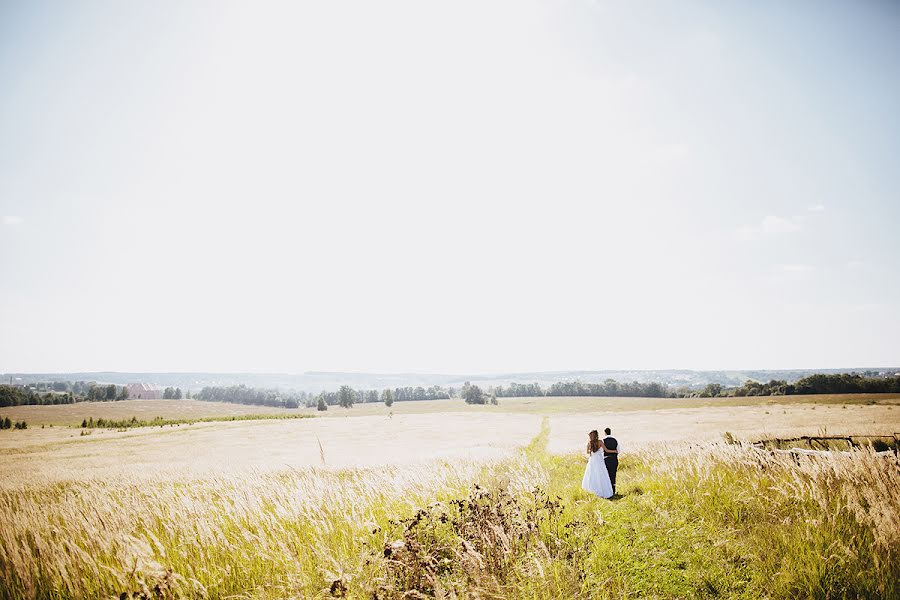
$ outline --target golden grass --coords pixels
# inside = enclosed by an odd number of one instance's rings
[[[200,481],[159,480],[136,485],[126,478],[103,481],[76,482],[0,493],[0,560],[4,597],[95,597],[153,588],[172,569],[175,584],[184,594],[219,597],[251,591],[278,594],[301,590],[312,594],[338,577],[362,578],[367,569],[366,534],[389,514],[396,514],[439,497],[460,493],[476,481],[502,479],[514,488],[540,480],[542,472],[522,463],[511,469],[507,462],[439,462],[424,466],[338,472],[311,469],[207,479]]]
[[[381,403],[357,404],[351,409],[330,408],[323,416],[353,416],[398,414],[425,414],[447,412],[465,412],[471,414],[484,414],[513,412],[549,415],[564,413],[649,411],[667,409],[713,408],[748,406],[757,407],[780,405],[836,404],[841,405],[900,405],[900,394],[822,394],[824,395],[721,398],[638,398],[616,397],[546,397],[500,398],[498,406],[482,405],[466,405],[462,400],[456,399],[410,402],[395,402],[390,408]]]
[[[121,420],[136,417],[140,420],[151,420],[158,416],[168,420],[193,419],[261,414],[315,414],[310,409],[292,409],[190,400],[127,400],[114,402],[81,402],[73,404],[40,406],[36,405],[0,408],[0,415],[7,416],[14,420],[25,420],[32,428],[47,425],[78,426],[86,418]]]
[[[633,398],[611,397],[567,397],[501,398],[498,406],[479,406],[467,405],[460,399],[398,402],[387,408],[382,402],[357,404],[351,409],[332,407],[323,412],[305,408],[290,409],[190,400],[131,400],[116,402],[86,402],[67,405],[43,406],[24,406],[0,408],[0,415],[9,417],[14,421],[26,420],[30,426],[53,425],[78,426],[82,420],[92,417],[119,420],[136,417],[140,420],[150,420],[158,416],[170,420],[260,414],[312,414],[320,417],[377,416],[458,412],[474,415],[504,413],[555,414],[593,412],[622,412],[673,409],[782,406],[780,405],[875,405],[900,406],[900,394],[833,394],[827,395],[720,398]]]
[[[31,485],[78,479],[116,479],[124,477],[134,481],[157,478],[196,479],[257,471],[279,471],[289,468],[322,467],[341,469],[387,465],[407,465],[438,459],[477,461],[488,458],[504,457],[531,437],[539,425],[541,418],[530,415],[485,415],[478,419],[458,414],[445,414],[343,419],[313,419],[244,421],[130,429],[126,431],[94,430],[89,436],[79,436],[80,430],[59,427],[0,433],[0,487]]]
[[[155,472],[118,454],[119,469],[88,478],[76,466],[75,454],[51,463],[56,476],[29,481],[30,466],[54,456],[45,446],[34,446],[35,462],[18,460],[30,454],[8,455],[3,475],[19,482],[0,491],[0,598],[89,598],[137,594],[147,598],[323,598],[342,593],[355,598],[477,597],[486,598],[681,598],[686,597],[787,598],[896,597],[900,529],[900,460],[863,449],[844,454],[799,457],[775,455],[744,445],[678,440],[670,444],[634,444],[623,457],[619,485],[623,498],[612,502],[596,499],[579,489],[583,457],[547,453],[559,417],[550,417],[530,445],[510,456],[508,449],[492,456],[351,469],[243,467],[225,471]],[[192,436],[207,434],[232,445],[252,434],[257,442],[313,425],[333,434],[320,448],[326,458],[341,440],[361,454],[347,434],[365,435],[367,419],[395,426],[393,437],[414,424],[429,423],[428,435],[407,438],[397,447],[408,452],[450,452],[449,440],[479,426],[499,431],[511,418],[534,433],[535,419],[527,415],[492,415],[489,423],[451,415],[409,415],[340,420],[324,419],[284,423],[253,422],[203,425],[191,430],[115,434],[114,444],[76,441],[66,447],[105,455],[143,441],[140,451],[174,438],[178,443],[162,450],[169,457],[180,446],[188,464],[198,459]],[[862,425],[874,415],[894,415],[887,406],[858,407]],[[793,406],[784,410],[820,418],[826,407]],[[660,428],[671,422],[672,411],[660,411]],[[49,433],[31,430],[17,434],[38,435]],[[695,419],[703,410],[685,411]],[[846,414],[838,405],[827,409]]]

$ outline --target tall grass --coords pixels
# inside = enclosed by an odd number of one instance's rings
[[[585,460],[577,456],[553,456],[546,454],[547,425],[517,459],[478,463],[442,462],[410,467],[335,472],[313,469],[194,480],[157,480],[148,485],[127,478],[24,487],[0,491],[0,598],[172,597],[351,597],[614,598],[641,597],[896,598],[900,542],[900,461],[862,449],[845,455],[789,457],[739,445],[713,444],[690,448],[656,448],[622,458],[618,500],[608,501],[589,496],[578,487]]]

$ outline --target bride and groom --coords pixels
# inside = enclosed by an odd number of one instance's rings
[[[607,437],[600,441],[597,430],[590,431],[587,447],[589,458],[582,482],[582,488],[603,498],[611,498],[615,493],[616,474],[618,466],[618,441],[611,436],[611,429],[607,427],[604,431]]]

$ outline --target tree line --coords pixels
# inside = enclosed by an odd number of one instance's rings
[[[422,387],[406,387],[388,388],[380,391],[375,389],[356,389],[345,385],[334,391],[323,391],[316,394],[305,392],[289,392],[273,389],[250,388],[242,384],[231,386],[206,386],[194,395],[194,399],[203,400],[288,408],[296,408],[300,405],[325,411],[332,406],[349,408],[356,404],[383,402],[389,406],[395,401],[419,401],[451,398],[456,391],[453,387],[446,389],[440,386]]]
[[[900,376],[875,377],[854,373],[843,373],[841,374],[815,374],[804,377],[792,383],[782,380],[772,380],[767,383],[749,380],[739,387],[725,388],[719,384],[710,384],[694,395],[702,397],[736,397],[825,394],[888,393],[900,393]]]
[[[559,382],[551,385],[544,395],[549,396],[601,396],[624,397],[670,397],[669,387],[663,383],[652,382],[646,383],[640,383],[636,381],[628,383],[621,383],[612,379],[608,379],[602,383],[586,383],[578,381],[564,382]]]
[[[305,404],[309,395],[305,392],[283,392],[278,390],[253,388],[241,384],[232,386],[205,386],[193,398],[199,400],[287,408],[298,408],[301,404]]]
[[[670,389],[665,383],[621,383],[610,378],[600,384],[577,381],[557,382],[544,389],[539,383],[522,384],[514,383],[483,389],[466,381],[462,388],[435,386],[426,388],[409,386],[383,389],[357,389],[344,385],[336,391],[323,391],[317,394],[253,388],[242,385],[205,387],[193,397],[200,400],[288,408],[309,407],[324,411],[333,406],[349,408],[358,403],[384,402],[389,407],[396,401],[416,401],[459,398],[470,404],[497,403],[497,399],[506,397],[575,396],[638,397],[726,397],[815,394],[900,393],[900,375],[882,377],[856,373],[838,374],[813,374],[790,383],[784,380],[773,380],[767,383],[748,380],[743,385],[729,388],[717,383],[709,384],[703,388],[686,388]],[[127,386],[107,385],[82,382],[54,382],[25,387],[0,384],[0,406],[70,404],[83,401],[116,401],[129,399]],[[191,398],[191,392],[183,393],[180,388],[166,387],[163,392],[163,399]]]
[[[767,383],[748,381],[742,386],[729,388],[717,383],[710,384],[703,388],[684,388],[672,389],[664,383],[653,382],[643,383],[638,382],[622,383],[612,379],[599,383],[587,383],[579,381],[557,382],[544,389],[537,383],[482,388],[466,381],[461,389],[440,387],[406,387],[360,390],[344,385],[336,391],[323,391],[317,394],[302,392],[293,393],[251,388],[242,385],[226,387],[206,387],[196,395],[196,399],[295,408],[301,405],[323,411],[335,406],[350,408],[359,403],[382,402],[390,407],[395,401],[409,401],[458,398],[469,404],[497,404],[500,397],[558,397],[562,396],[603,397],[652,397],[656,398],[745,396],[842,393],[900,393],[900,376],[888,377],[868,377],[858,374],[818,374],[805,377],[793,383],[778,379]]]
[[[128,390],[126,386],[91,384],[79,389],[78,394],[71,388],[65,391],[56,391],[56,390],[40,392],[35,389],[0,384],[0,407],[4,407],[24,405],[47,405],[70,404],[86,401],[119,401],[128,399]]]

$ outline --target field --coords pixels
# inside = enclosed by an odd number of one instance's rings
[[[276,598],[289,597],[420,598],[424,597],[545,598],[717,597],[784,598],[897,597],[900,537],[900,465],[895,455],[877,455],[865,448],[850,454],[792,458],[721,441],[726,430],[740,441],[795,434],[889,434],[900,431],[898,397],[830,397],[693,399],[503,399],[498,407],[467,406],[457,401],[413,402],[329,410],[322,418],[223,422],[124,430],[93,430],[89,436],[70,426],[84,418],[195,418],[272,412],[254,407],[183,401],[146,401],[0,409],[0,415],[29,420],[29,430],[0,433],[0,598],[141,597]],[[611,426],[623,445],[618,498],[607,502],[579,490],[586,430]]]
[[[24,420],[31,425],[77,425],[89,417],[122,420],[135,416],[139,419],[148,420],[158,416],[168,419],[192,419],[260,414],[308,414],[320,417],[373,416],[459,412],[507,413],[511,412],[535,414],[623,412],[681,408],[717,408],[754,406],[835,404],[844,405],[887,405],[900,406],[900,394],[835,394],[825,395],[725,398],[663,398],[575,397],[501,398],[498,406],[466,406],[456,399],[394,403],[390,408],[381,403],[356,404],[351,410],[334,407],[324,412],[303,408],[294,410],[269,407],[188,400],[130,400],[122,402],[85,402],[67,405],[45,406],[23,406],[0,408],[0,415],[8,416],[15,421]]]

